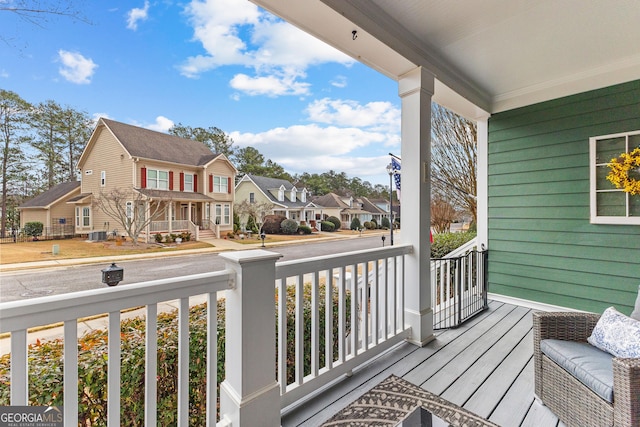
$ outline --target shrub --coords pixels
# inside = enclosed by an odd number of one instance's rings
[[[34,237],[34,241],[38,236],[42,235],[43,229],[43,223],[41,222],[35,221],[33,222],[29,222],[25,223],[24,230],[24,232],[26,235]]]
[[[262,229],[266,234],[276,234],[280,233],[281,223],[287,218],[279,215],[269,215],[266,216],[263,224]]]
[[[162,234],[160,233],[158,233],[154,235],[155,242],[160,243],[162,242],[163,238]]]
[[[174,241],[174,235],[172,234],[168,234],[164,236],[165,240],[165,243],[173,243]]]
[[[259,232],[254,216],[250,215],[249,215],[246,226],[246,231],[254,233],[258,233]]]
[[[332,222],[334,225],[334,231],[337,231],[341,229],[342,225],[341,220],[338,218],[334,216],[331,216],[327,218],[327,221]]]
[[[321,230],[323,231],[330,232],[334,231],[335,226],[333,222],[325,221],[321,221]]]
[[[379,227],[376,219],[374,217],[371,221],[372,227],[372,229],[377,229]]]
[[[190,241],[191,237],[191,233],[189,232],[183,232],[178,236],[182,238],[183,242]]]
[[[431,258],[442,258],[447,254],[461,246],[476,237],[476,232],[466,232],[464,233],[439,233],[433,235],[434,241],[431,246]]]
[[[289,235],[294,234],[298,231],[298,226],[297,222],[291,219],[286,219],[281,222],[280,226],[280,230],[283,234],[287,234]]]
[[[90,427],[106,426],[107,405],[107,368],[108,332],[101,330],[96,330],[83,335],[78,341],[78,400],[79,425]],[[120,416],[127,425],[144,425],[145,361],[145,321],[142,316],[121,321],[121,353]],[[162,426],[175,425],[177,416],[178,340],[177,310],[158,314],[157,424]],[[63,341],[58,339],[31,344],[28,349],[29,367],[29,405],[63,406]],[[189,308],[189,425],[206,425],[207,319],[206,303]],[[296,286],[288,286],[286,294],[287,332],[287,385],[295,382],[295,298]],[[311,284],[306,282],[303,286],[304,349],[304,375],[311,374],[311,313],[313,309],[311,302]],[[217,379],[218,389],[225,376],[225,300],[220,298],[217,302]],[[0,357],[0,405],[10,405],[10,353]],[[320,367],[325,366],[325,285],[319,287],[319,315]],[[334,288],[333,297],[333,334],[338,335],[338,310],[339,292]],[[345,329],[347,336],[350,331],[350,292],[345,293],[346,320]],[[338,360],[338,339],[333,342],[333,359]]]
[[[351,222],[350,227],[351,230],[359,230],[362,226],[360,221],[359,218],[355,217],[354,217]]]
[[[383,217],[381,221],[381,227],[385,229],[389,229],[390,227],[390,222],[388,217]]]
[[[298,228],[298,233],[308,235],[312,233],[312,228],[306,225],[300,225]]]

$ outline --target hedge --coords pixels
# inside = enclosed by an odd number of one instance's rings
[[[82,336],[78,342],[78,359],[79,425],[83,427],[105,426],[107,403],[107,351],[108,331],[97,330]],[[128,426],[144,425],[145,323],[144,316],[121,321],[121,422]],[[177,310],[158,314],[158,385],[157,410],[158,425],[176,425],[177,419],[178,332]],[[29,366],[29,405],[63,405],[63,341],[57,340],[38,342],[29,346],[28,352]],[[189,425],[205,425],[206,411],[206,304],[190,307],[189,320],[190,327],[189,338],[190,353],[189,376]],[[287,384],[295,382],[294,358],[295,346],[295,287],[289,286],[287,290],[287,325],[288,331],[287,354]],[[224,299],[217,301],[218,365],[217,385],[224,379],[225,325]],[[310,374],[311,346],[310,342],[311,320],[311,284],[304,284],[304,297],[305,343],[304,347],[305,375]],[[10,405],[10,354],[0,356],[0,405]],[[324,286],[320,286],[319,308],[320,348],[320,367],[325,365],[324,338]],[[337,337],[338,319],[338,293],[336,288],[333,295],[333,330]],[[350,296],[347,292],[346,299],[347,320],[346,335],[350,330]],[[334,344],[334,359],[338,358],[337,340]]]
[[[447,254],[461,246],[476,237],[476,232],[465,232],[463,233],[438,233],[433,235],[434,240],[431,246],[431,258],[442,258]]]

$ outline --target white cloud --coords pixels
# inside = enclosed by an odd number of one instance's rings
[[[94,63],[92,59],[86,58],[79,53],[76,53],[63,50],[59,50],[58,53],[60,61],[63,65],[59,68],[59,72],[67,81],[78,84],[89,84],[98,65]]]
[[[148,129],[161,132],[168,132],[169,129],[174,126],[174,122],[171,120],[163,116],[158,116],[155,123],[145,126]]]
[[[340,126],[350,126],[388,132],[400,132],[400,119],[401,111],[389,102],[372,102],[362,105],[355,101],[325,98],[313,101],[307,108],[306,112],[310,121]]]
[[[4,69],[0,70],[0,77],[5,78],[9,78],[10,76],[9,72]]]
[[[338,88],[345,88],[347,85],[347,78],[344,76],[339,75],[330,82],[331,85]]]
[[[127,28],[135,31],[138,27],[138,22],[147,20],[148,16],[149,6],[150,6],[148,1],[145,1],[143,8],[134,8],[130,10],[127,14]]]
[[[194,0],[184,9],[194,29],[194,41],[201,43],[206,53],[200,55],[189,57],[179,68],[183,75],[192,78],[217,67],[232,65],[245,66],[254,70],[255,76],[250,76],[242,73],[235,76],[231,83],[233,87],[250,95],[264,95],[275,96],[308,93],[309,84],[300,81],[306,77],[305,71],[309,66],[329,62],[336,62],[349,65],[355,62],[351,58],[295,27],[272,16],[246,0]]]
[[[294,80],[296,76],[290,75],[285,75],[281,77],[276,75],[251,77],[245,74],[236,74],[229,83],[235,89],[250,95],[264,95],[271,96],[294,95],[308,95],[310,84]]]

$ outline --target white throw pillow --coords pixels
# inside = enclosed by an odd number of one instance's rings
[[[636,320],[640,321],[640,284],[638,287],[638,295],[636,299],[634,311],[632,312],[631,317],[632,318]]]
[[[640,358],[640,321],[635,320],[617,311],[614,307],[606,309],[597,323],[588,341],[592,345],[617,357],[624,358]]]

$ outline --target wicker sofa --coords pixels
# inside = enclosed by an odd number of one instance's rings
[[[533,317],[535,376],[535,392],[538,399],[549,408],[569,427],[601,427],[606,426],[635,427],[640,426],[640,359],[625,359],[612,357],[603,351],[601,357],[611,357],[613,371],[613,395],[611,403],[596,393],[555,362],[541,350],[541,341],[546,340],[560,340],[586,343],[601,315],[586,313],[563,313],[534,312]]]

